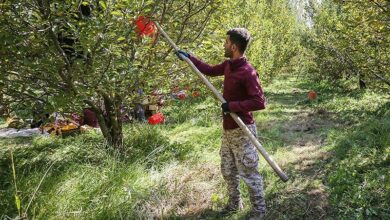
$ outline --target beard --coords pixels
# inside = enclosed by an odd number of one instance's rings
[[[232,58],[232,56],[233,54],[231,49],[229,48],[225,48],[224,55],[224,56],[228,58]]]

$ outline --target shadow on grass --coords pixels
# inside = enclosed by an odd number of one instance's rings
[[[313,145],[317,145],[319,146],[324,144],[330,132],[340,126],[335,114],[321,110],[302,110],[295,112],[290,112],[282,110],[278,113],[276,118],[272,112],[268,114],[273,116],[271,120],[257,123],[260,136],[260,140],[263,142],[265,147],[272,153],[276,151],[280,148],[293,147],[300,147]],[[283,115],[287,117],[281,117],[280,115]]]
[[[267,92],[266,95],[268,103],[275,103],[283,105],[294,105],[298,103],[298,101],[302,101],[307,99],[307,94],[304,92],[293,92],[289,93],[285,92]]]
[[[330,154],[328,153],[319,146],[308,146],[299,148],[291,149],[298,156],[290,163],[283,168],[290,178],[290,180],[286,183],[281,183],[279,180],[270,187],[275,188],[272,192],[266,196],[268,215],[267,213],[267,219],[328,219],[335,215],[332,210],[328,201],[328,192],[323,182],[325,178],[326,164],[329,162]],[[270,173],[265,174],[265,179],[273,179],[266,176],[275,174]]]
[[[286,165],[284,169],[290,176],[289,186],[283,185],[276,191],[268,195],[268,219],[330,219],[338,217],[349,219],[387,219],[390,215],[388,201],[390,193],[386,193],[385,185],[389,183],[390,179],[384,176],[385,171],[390,165],[389,158],[384,151],[389,150],[390,144],[390,119],[389,103],[384,103],[374,110],[369,112],[364,110],[358,111],[342,111],[337,115],[331,114],[321,115],[322,119],[311,120],[308,116],[293,117],[289,122],[277,121],[276,126],[280,126],[281,139],[286,142],[287,146],[292,145],[291,150],[296,151],[294,155],[299,155],[296,160]],[[306,141],[311,132],[313,134],[312,138],[321,138],[331,144],[336,140],[332,153],[327,149],[322,149],[322,142],[316,143]],[[340,125],[338,119],[345,118],[359,119],[357,124],[345,123]],[[329,140],[329,130],[336,131]],[[286,133],[293,134],[287,139],[283,138]],[[303,140],[303,144],[295,144],[298,139]],[[321,120],[325,122],[330,120],[331,123],[321,124]],[[359,118],[363,114],[367,117]],[[300,125],[293,127],[294,123]],[[307,127],[311,124],[314,128]],[[316,135],[324,135],[322,138]]]
[[[388,189],[390,182],[389,170],[390,164],[390,159],[389,155],[390,149],[390,112],[388,109],[386,114],[368,117],[363,123],[357,124],[342,132],[334,139],[334,157],[330,164],[331,169],[327,169],[327,180],[330,191],[330,199],[333,205],[337,207],[338,213],[342,218],[367,219],[390,219],[390,205],[388,202],[390,198],[390,192]]]

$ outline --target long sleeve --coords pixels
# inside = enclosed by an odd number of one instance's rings
[[[227,61],[224,62],[220,64],[212,66],[208,64],[203,62],[197,58],[191,55],[190,56],[189,58],[193,63],[199,70],[202,73],[209,76],[220,76],[224,75],[224,69]]]
[[[265,109],[266,105],[266,99],[265,97],[258,78],[256,71],[253,71],[245,78],[244,85],[247,92],[248,98],[244,100],[240,101],[235,101],[229,102],[229,109],[233,112],[247,112]]]

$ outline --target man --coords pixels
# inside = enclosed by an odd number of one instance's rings
[[[250,219],[264,219],[265,205],[262,178],[258,170],[258,155],[254,145],[228,113],[235,112],[248,127],[251,132],[256,136],[256,125],[251,111],[264,109],[266,104],[266,100],[255,69],[249,63],[244,55],[245,51],[250,40],[249,32],[244,28],[235,28],[228,31],[224,46],[225,56],[229,59],[215,66],[211,66],[201,61],[195,57],[183,51],[178,51],[177,54],[181,59],[180,55],[187,56],[203,74],[211,76],[224,76],[223,96],[226,102],[221,105],[223,112],[223,134],[222,143],[220,151],[221,161],[221,172],[228,186],[229,200],[223,213],[232,213],[242,208],[242,204],[240,196],[239,183],[241,177],[248,187],[252,205],[252,209],[250,213]]]

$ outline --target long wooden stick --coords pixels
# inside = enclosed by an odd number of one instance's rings
[[[283,181],[285,182],[289,179],[288,177],[270,156],[257,139],[250,131],[243,121],[238,117],[236,113],[231,112],[230,115],[239,126],[250,139],[251,141],[262,155],[268,163]],[[227,101],[223,97],[219,92],[195,66],[190,59],[180,53],[180,57],[189,64],[192,69],[201,79],[206,85],[223,104]],[[157,22],[155,22],[158,29],[161,33],[167,40],[173,48],[177,51],[180,49],[172,40]]]

